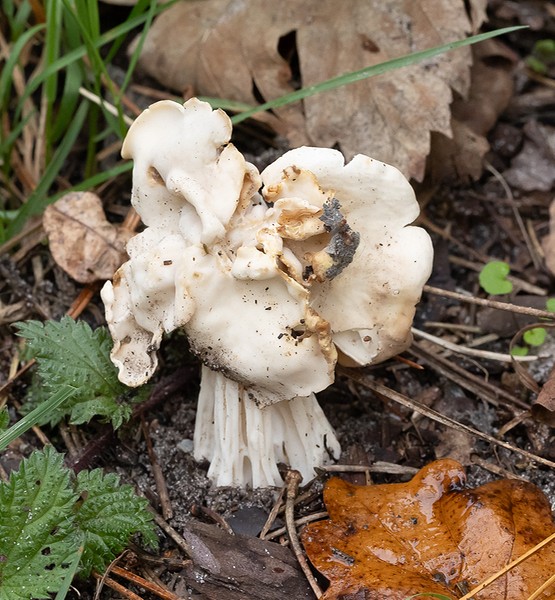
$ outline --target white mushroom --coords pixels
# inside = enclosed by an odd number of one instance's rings
[[[123,155],[134,159],[132,202],[148,227],[128,243],[129,259],[101,291],[114,344],[112,358],[124,383],[137,386],[148,380],[156,367],[156,355],[163,333],[183,327],[192,349],[204,363],[195,432],[195,457],[210,460],[209,477],[218,485],[280,485],[277,463],[285,463],[310,479],[315,467],[339,456],[339,444],[314,395],[332,383],[337,359],[349,364],[366,364],[390,357],[408,347],[415,306],[431,268],[432,250],[428,235],[417,227],[406,227],[419,213],[412,188],[396,169],[360,155],[346,165],[339,151],[305,147],[287,153],[262,173],[263,190],[259,174],[229,142],[232,127],[226,115],[193,98],[181,106],[169,101],[156,103],[136,120],[125,141]]]

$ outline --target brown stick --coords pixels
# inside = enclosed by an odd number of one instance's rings
[[[473,304],[516,313],[551,320],[555,319],[555,313],[530,307],[525,307],[506,302],[502,302],[486,299],[479,298],[427,285],[422,289],[428,293],[454,299]]]
[[[504,448],[521,455],[531,460],[549,467],[555,470],[555,463],[549,460],[514,446],[508,443],[481,432],[456,421],[437,412],[416,401],[412,400],[405,396],[355,371],[350,371],[343,367],[339,367],[338,372],[352,379],[364,387],[373,391],[379,395],[394,401],[411,410],[416,411],[431,419],[444,425],[464,432],[493,444]]]
[[[314,576],[311,571],[298,539],[295,523],[294,514],[294,506],[302,476],[297,470],[288,470],[285,480],[287,489],[286,496],[286,501],[285,516],[287,531],[291,547],[303,572],[316,596],[318,599],[322,597],[322,592]]]
[[[166,481],[151,440],[149,429],[143,415],[141,415],[141,423],[143,435],[151,464],[153,474],[164,519],[169,521],[173,516],[173,511],[167,488]]]

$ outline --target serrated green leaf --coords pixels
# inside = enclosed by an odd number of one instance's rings
[[[40,385],[34,385],[29,395],[29,403],[26,410],[38,404],[55,389],[69,384],[77,389],[71,399],[56,411],[49,414],[46,421],[53,425],[59,422],[64,416],[69,415],[72,423],[79,424],[90,421],[95,415],[111,421],[114,427],[118,427],[131,416],[131,409],[129,403],[130,389],[118,380],[116,369],[110,359],[112,340],[106,328],[99,328],[94,331],[83,321],[75,321],[69,317],[64,317],[60,322],[50,321],[43,323],[36,321],[17,323],[18,333],[27,340],[28,354],[37,360]],[[137,395],[134,400],[140,399],[142,395]]]
[[[509,281],[507,279],[510,269],[509,265],[503,261],[493,261],[486,264],[482,269],[479,275],[479,282],[481,286],[488,294],[495,295],[507,294],[511,292],[513,288],[513,284]]]
[[[133,533],[140,533],[148,546],[154,547],[157,543],[151,513],[147,510],[148,503],[146,499],[137,496],[130,485],[121,485],[116,474],[103,474],[101,470],[97,469],[89,472],[83,471],[78,474],[76,488],[77,492],[84,499],[76,516],[77,523],[85,533],[85,547],[82,559],[83,572],[87,574],[93,569],[101,571],[126,547]]]
[[[24,600],[50,598],[50,593],[58,590],[67,573],[81,540],[81,535],[73,525],[73,509],[78,495],[69,487],[69,470],[63,467],[62,456],[49,447],[42,452],[37,451],[23,461],[18,472],[12,473],[8,482],[0,484],[0,600]]]
[[[524,341],[531,346],[541,346],[545,341],[547,334],[546,328],[541,327],[537,327],[531,329],[524,332],[523,337]]]

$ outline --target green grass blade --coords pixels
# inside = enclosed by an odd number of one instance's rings
[[[70,64],[83,58],[87,53],[86,45],[82,45],[58,58],[58,60],[49,65],[27,84],[25,92],[20,100],[23,102],[40,87],[47,78],[64,69]],[[103,34],[94,42],[95,47],[99,48],[114,41],[121,36],[124,35],[133,29],[142,25],[148,20],[149,14],[141,14],[128,20]],[[169,0],[168,2],[157,6],[155,16],[167,9],[180,0]]]
[[[83,101],[74,115],[74,117],[63,139],[53,155],[37,187],[19,211],[18,216],[8,229],[7,236],[11,237],[19,231],[29,216],[40,213],[48,204],[47,193],[62,167],[64,162],[72,149],[84,123],[88,110],[88,103]]]
[[[82,544],[76,551],[73,559],[67,571],[67,575],[65,576],[64,580],[57,593],[54,600],[65,600],[72,582],[79,568],[79,564],[84,551],[84,547]]]
[[[138,16],[146,14],[148,8],[152,9],[154,5],[157,8],[159,4],[157,0],[139,0],[133,7],[127,19],[133,19]],[[115,39],[107,54],[106,61],[111,62],[118,52],[125,40],[124,36],[121,36]],[[157,12],[155,8],[155,14]]]
[[[0,76],[0,106],[4,108],[10,96],[13,73],[21,53],[28,43],[37,33],[45,28],[45,24],[38,24],[31,28],[22,35],[13,46],[10,51],[8,58],[2,69],[2,72]]]
[[[62,3],[49,1],[46,5],[46,34],[43,58],[46,65],[50,65],[56,61],[60,55],[61,37],[60,33],[62,26]],[[45,79],[42,91],[42,96],[45,101],[47,113],[45,123],[46,156],[49,161],[53,142],[51,134],[53,126],[52,112],[57,98],[58,84],[58,73],[54,72]]]
[[[496,30],[439,46],[407,55],[356,71],[329,79],[321,83],[303,88],[260,105],[252,109],[233,116],[231,120],[235,124],[243,121],[257,113],[287,105],[317,94],[385,73],[395,69],[405,67],[449,51],[473,44],[521,29],[526,26],[516,26]]]
[[[76,392],[76,388],[69,386],[65,386],[60,389],[47,400],[33,410],[14,425],[0,435],[0,451],[4,450],[9,444],[38,423],[41,422],[46,418],[50,411],[54,410],[71,397]]]
[[[116,100],[116,104],[118,104],[120,96],[125,92],[130,82],[137,63],[140,57],[145,40],[152,24],[157,6],[157,0],[153,0],[150,5],[147,15],[147,19],[144,26],[135,49],[129,60],[129,64],[125,76],[124,80],[120,87],[121,93]]]

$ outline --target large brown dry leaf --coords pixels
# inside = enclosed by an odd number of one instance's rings
[[[469,1],[471,16],[467,15],[464,0],[305,0],[301,3],[295,0],[194,0],[176,4],[156,20],[147,37],[140,60],[143,69],[168,87],[181,91],[188,89],[198,94],[242,101],[252,105],[281,96],[294,90],[293,77],[298,76],[303,88],[333,77],[406,54],[460,39],[475,30],[484,17],[485,0]],[[311,97],[299,103],[278,109],[266,117],[275,129],[286,136],[294,146],[306,144],[330,147],[338,143],[347,157],[363,153],[397,166],[409,177],[422,178],[432,130],[451,136],[450,107],[453,89],[465,96],[469,83],[470,49],[464,48],[407,68]],[[285,60],[288,54],[298,57],[300,76],[291,72],[296,60]]]
[[[470,590],[555,531],[549,504],[544,495],[533,484],[512,480],[500,480],[472,490],[463,489],[465,475],[460,463],[445,458],[423,468],[409,483],[366,486],[356,486],[337,478],[331,479],[325,487],[324,498],[330,519],[309,525],[303,530],[302,539],[309,558],[316,568],[330,580],[330,586],[323,596],[324,600],[371,598],[405,599],[414,594],[427,592],[447,595],[452,598],[460,597],[460,590]],[[524,600],[555,572],[555,544],[551,543],[476,595],[476,600]],[[552,587],[537,598],[543,600],[554,597]]]
[[[450,179],[465,180],[470,179],[474,180],[479,178],[483,171],[483,158],[490,148],[486,136],[508,105],[513,93],[513,69],[519,57],[498,40],[492,39],[472,47],[473,60],[470,89],[467,98],[456,98],[452,105],[452,116],[451,120],[452,138],[438,133],[432,135],[432,149],[429,161],[429,172],[435,180]]]
[[[55,260],[71,277],[82,283],[88,283],[98,280],[110,279],[119,266],[126,260],[125,244],[133,234],[131,231],[111,224],[106,219],[100,198],[91,192],[73,192],[64,196],[47,208],[43,217],[43,226],[48,235],[51,252]]]

